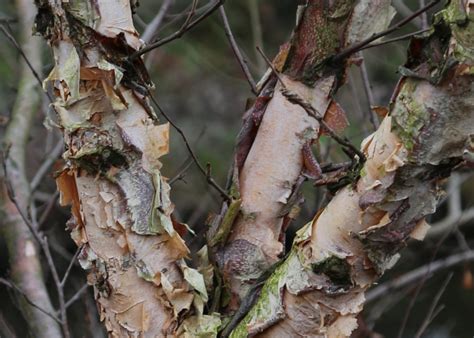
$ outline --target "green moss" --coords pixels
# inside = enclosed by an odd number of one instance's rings
[[[474,27],[473,23],[474,17],[474,13],[472,10],[468,16],[466,12],[463,8],[462,2],[457,0],[455,1],[451,1],[447,8],[436,15],[435,22],[444,22],[450,25],[452,33],[456,40],[456,42],[453,46],[453,54],[457,61],[461,61],[472,60],[474,57],[474,50],[472,47],[472,41],[474,41]]]
[[[407,79],[402,88],[397,98],[397,100],[392,111],[393,123],[392,128],[402,141],[403,144],[407,150],[413,150],[415,144],[419,134],[420,129],[425,125],[429,117],[429,114],[426,109],[414,99],[412,94],[415,92],[418,80],[414,79]]]
[[[312,271],[319,274],[323,274],[330,278],[331,282],[336,285],[341,286],[350,286],[352,283],[350,275],[350,265],[343,259],[333,256],[332,256],[320,262],[312,265]]]
[[[122,167],[127,166],[127,162],[126,157],[116,150],[111,147],[98,147],[94,149],[90,149],[87,153],[83,153],[79,156],[69,157],[74,160],[79,167],[86,170],[88,173],[93,175],[99,173],[106,174],[107,170],[112,167]]]
[[[242,202],[241,198],[237,200],[232,200],[227,211],[224,216],[220,225],[215,235],[209,240],[209,244],[211,247],[215,246],[220,243],[225,243],[234,223],[234,222],[240,211],[240,207]]]
[[[270,321],[275,314],[275,310],[282,307],[280,296],[281,295],[280,290],[284,285],[285,279],[288,273],[289,264],[295,254],[293,250],[286,260],[279,266],[275,270],[266,282],[262,288],[259,299],[249,312],[236,328],[232,332],[230,336],[232,338],[241,338],[248,337],[247,325],[252,322],[261,322]],[[278,300],[279,304],[275,304],[276,300]]]

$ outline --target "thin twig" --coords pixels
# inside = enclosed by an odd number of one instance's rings
[[[412,38],[414,36],[427,32],[431,30],[431,28],[426,28],[428,29],[423,29],[413,32],[405,34],[400,36],[374,43],[370,44],[367,45],[361,48],[360,47],[360,51],[365,50],[371,48],[377,47],[388,44]]]
[[[35,176],[32,179],[30,183],[30,187],[32,194],[36,190],[44,177],[48,172],[50,168],[56,160],[63,150],[63,141],[61,138],[56,145],[43,162],[36,172]]]
[[[144,42],[149,43],[153,36],[157,31],[161,25],[166,14],[171,5],[174,0],[164,0],[157,14],[149,24],[147,25],[145,30],[141,37]]]
[[[159,31],[161,31],[172,25],[184,17],[186,17],[189,15],[192,4],[182,12],[177,14],[169,14],[165,15],[166,18],[170,18],[172,19],[168,22],[163,24],[162,25],[155,34],[152,38],[151,40],[154,41],[158,39],[158,35]],[[194,15],[200,15],[205,12],[211,7],[212,7],[213,3],[210,2],[196,9]]]
[[[259,46],[264,49],[263,42],[263,37],[260,17],[260,13],[258,4],[258,0],[248,0],[248,7],[250,14],[251,30],[252,28],[253,46]],[[264,73],[266,69],[265,68],[265,63],[261,58],[260,60],[259,56],[257,52],[256,54],[258,69],[258,73]]]
[[[182,138],[189,153],[198,167],[201,172],[206,178],[207,182],[217,190],[221,195],[224,198],[228,201],[232,200],[225,190],[218,184],[210,174],[202,165],[193,150],[185,134],[182,130],[168,115],[161,107],[156,100],[149,89],[147,89],[149,96],[154,104],[160,112],[165,118],[175,129],[179,133]]]
[[[31,301],[23,290],[14,283],[13,282],[0,277],[0,283],[6,286],[7,287],[12,289],[19,293],[25,300],[28,304],[42,312],[60,324],[61,324],[61,320],[58,317]]]
[[[246,59],[242,55],[234,37],[227,17],[225,12],[224,5],[219,7],[219,13],[223,22],[225,33],[228,39],[235,56],[251,88],[252,93],[256,95],[258,94],[257,91],[256,84],[248,67],[248,63]]]
[[[353,145],[345,138],[340,137],[324,120],[323,115],[319,112],[308,102],[307,102],[296,93],[292,92],[288,89],[277,71],[271,62],[261,49],[257,45],[257,49],[277,77],[280,82],[282,86],[281,92],[285,97],[289,101],[300,106],[304,109],[307,114],[313,117],[319,122],[321,126],[329,135],[332,138],[338,143],[343,146],[351,150],[355,154],[357,154],[361,162],[365,162],[365,156],[358,148]]]
[[[410,300],[410,302],[402,320],[398,334],[396,338],[402,338],[407,323],[410,316],[411,311],[421,290],[428,279],[432,270],[427,270],[425,275],[422,278],[416,289],[414,294]],[[449,236],[449,231],[439,240],[432,255],[430,262],[431,263],[433,262],[442,244]],[[431,264],[427,266],[431,269]]]
[[[426,29],[428,26],[428,17],[426,12],[423,12],[421,15],[421,27],[422,29]],[[419,4],[420,8],[421,8],[425,7],[425,0],[419,0]]]
[[[425,319],[417,332],[415,336],[415,338],[420,338],[421,336],[432,321],[437,314],[440,312],[436,310],[440,299],[447,287],[453,276],[453,272],[451,272],[447,277],[438,291],[433,300],[429,310],[425,318]]]
[[[6,17],[2,15],[2,17],[0,17],[0,24],[7,23],[5,24],[16,23],[18,22],[18,19],[14,18]]]
[[[216,0],[214,4],[205,12],[200,16],[194,20],[189,22],[188,23],[188,18],[185,23],[179,30],[167,37],[159,40],[153,43],[152,43],[131,55],[131,59],[136,58],[152,50],[172,41],[181,37],[185,33],[193,28],[198,24],[209,16],[223,4],[225,0]],[[191,19],[194,14],[195,10],[195,5],[193,9],[187,17]]]
[[[64,275],[60,283],[63,288],[65,284],[66,283],[73,266],[76,262],[76,260],[82,248],[82,246],[79,246],[76,250],[76,251],[70,262]]]
[[[20,45],[16,40],[5,27],[5,24],[1,23],[0,28],[9,41],[12,43],[23,58],[31,71],[36,79],[41,88],[42,87],[42,83],[41,79],[39,75],[34,68],[28,58]],[[53,100],[49,93],[46,90],[45,94],[48,98],[52,104]]]
[[[50,213],[53,209],[56,203],[59,196],[59,191],[56,190],[47,203],[45,208],[41,215],[40,216],[38,222],[38,230],[42,230]]]
[[[177,181],[183,179],[187,171],[194,162],[194,161],[191,155],[189,155],[180,167],[181,169],[169,180],[168,184],[171,185]],[[196,139],[195,144],[197,145],[199,141],[200,141],[206,130],[206,127],[204,127]]]
[[[371,85],[366,65],[364,57],[362,53],[359,53],[361,59],[361,63],[359,68],[361,77],[362,78],[363,86],[367,101],[368,105],[367,112],[370,121],[373,127],[374,131],[378,128],[379,124],[376,116],[374,111],[373,113],[372,107],[374,104],[374,99]]]
[[[77,301],[82,294],[83,293],[86,291],[89,286],[86,282],[66,303],[65,306],[66,309],[70,307],[75,301]]]
[[[411,15],[412,15],[413,11],[405,4],[404,0],[395,0],[391,2],[393,3],[392,4],[399,13],[403,16],[407,17]],[[418,16],[413,20],[413,24],[417,27],[421,28],[422,25],[421,20]]]
[[[189,155],[185,162],[187,162],[183,168],[173,177],[168,181],[169,185],[173,185],[176,181],[181,180],[183,179],[187,171],[191,166],[194,162],[194,161],[191,155]]]
[[[462,263],[474,261],[474,250],[469,250],[449,256],[445,258],[434,261],[419,267],[374,288],[367,292],[366,297],[366,303],[369,303],[405,286],[410,284],[424,277],[425,276],[434,274],[440,271],[445,270]]]
[[[4,183],[7,191],[7,195],[16,208],[18,212],[30,231],[37,242],[42,248],[42,241],[40,236],[37,230],[33,225],[31,221],[23,211],[18,202],[15,195],[14,190],[11,183],[9,179],[9,175],[7,163],[8,157],[9,148],[8,145],[3,155],[2,162],[3,169],[5,177]]]
[[[394,25],[383,31],[375,34],[368,38],[352,45],[335,55],[331,57],[333,62],[338,62],[355,53],[361,50],[366,46],[372,42],[397,30],[434,6],[440,2],[440,0],[434,0],[427,5],[413,13],[412,15],[400,21]]]
[[[51,252],[49,249],[48,240],[46,236],[44,236],[43,239],[44,252],[49,266],[51,271],[52,276],[55,283],[58,295],[59,309],[62,327],[65,338],[69,338],[70,334],[67,317],[67,313],[65,305],[64,293],[64,289],[62,284],[57,270],[52,257]]]

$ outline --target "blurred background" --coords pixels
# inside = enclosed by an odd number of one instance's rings
[[[239,131],[247,102],[253,95],[230,47],[219,15],[215,13],[182,37],[149,53],[145,60],[156,88],[154,94],[164,109],[185,132],[202,163],[210,163],[214,178],[223,186],[231,163],[236,136]],[[361,337],[397,337],[404,326],[402,337],[413,337],[426,320],[437,294],[444,307],[425,330],[424,337],[473,337],[474,292],[471,271],[473,263],[461,262],[435,273],[419,273],[417,278],[396,289],[375,294],[364,311],[362,326],[368,329],[359,333]],[[379,285],[383,286],[434,261],[440,261],[474,248],[474,178],[468,172],[456,173],[446,187],[447,193],[438,211],[428,222],[437,225],[424,242],[410,242],[396,266],[381,279]],[[43,103],[38,110],[28,149],[28,175],[38,183],[33,195],[38,214],[44,215],[43,228],[53,249],[55,264],[61,272],[65,271],[77,248],[64,229],[70,213],[68,209],[59,207],[51,169],[38,176],[38,172],[48,158],[57,158],[61,151],[61,138],[58,130],[45,128],[44,119],[50,113],[47,99],[43,96]],[[254,77],[257,81],[266,71],[265,63],[254,47],[259,45],[271,59],[276,54],[281,44],[288,40],[295,22],[298,1],[244,0],[227,2],[225,7],[232,31]],[[370,105],[387,106],[399,75],[397,70],[405,61],[407,41],[398,42],[363,51],[373,99],[367,99],[360,68],[354,65],[348,75],[346,84],[337,94],[338,101],[345,110],[351,125],[343,132],[355,145],[374,130],[367,118]],[[191,165],[182,178],[172,184],[172,199],[176,206],[176,216],[200,234],[206,229],[205,222],[210,212],[218,212],[221,202],[219,195],[210,187],[195,166]],[[2,138],[10,115],[18,87],[20,55],[5,35],[0,34],[0,134]],[[74,337],[100,337],[105,335],[98,321],[91,288],[86,288],[68,310]],[[17,308],[14,291],[0,284],[0,337],[33,337]],[[179,135],[172,129],[170,154],[163,158],[163,174],[174,178],[189,162],[189,156]],[[179,29],[190,7],[190,1],[174,0],[153,37],[165,37]],[[325,200],[325,189],[316,189],[307,182],[304,190],[306,202],[298,219],[293,225],[290,234],[309,221]],[[136,28],[141,34],[160,11],[163,1],[141,0],[135,16]],[[0,4],[0,22],[8,28],[13,36],[18,37],[18,16],[13,0],[2,0]],[[325,137],[315,152],[322,162],[341,162],[347,158]],[[87,274],[78,266],[74,266],[65,291],[67,300],[83,287]],[[395,0],[394,5],[398,12],[395,22],[415,11],[421,5],[419,0]],[[9,277],[9,260],[6,240],[3,236],[0,240],[0,277]],[[37,71],[45,77],[54,65],[47,45],[42,43],[43,68]],[[392,36],[398,36],[421,29],[422,21],[418,18]],[[186,238],[192,249],[198,249],[203,243],[196,237]],[[46,265],[44,269],[48,285],[53,290],[54,286]],[[442,286],[450,272],[452,277],[443,294]],[[198,3],[198,11],[206,10],[207,2]],[[51,292],[52,300],[56,303],[55,292]]]

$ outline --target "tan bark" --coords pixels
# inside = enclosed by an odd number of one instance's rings
[[[422,239],[428,227],[424,220],[425,216],[434,212],[442,192],[441,185],[452,169],[461,163],[465,155],[473,152],[474,119],[473,54],[474,15],[472,2],[451,1],[447,8],[436,16],[433,31],[424,39],[417,39],[412,43],[406,73],[396,90],[389,114],[376,132],[361,144],[367,159],[357,182],[340,190],[328,205],[312,221],[299,231],[290,255],[276,270],[263,287],[259,300],[231,336],[238,337],[257,335],[264,337],[298,336],[325,337],[348,337],[357,326],[356,316],[363,308],[365,291],[378,280],[384,271],[395,264],[400,250],[410,237]]]
[[[308,143],[313,143],[319,138],[320,126],[314,117],[309,116],[302,107],[290,103],[280,91],[282,84],[278,83],[266,108],[258,108],[259,101],[250,111],[249,119],[255,119],[255,113],[264,114],[255,136],[251,140],[251,147],[247,154],[242,155],[242,145],[237,149],[236,172],[234,176],[234,189],[239,192],[233,195],[241,200],[240,213],[232,227],[228,241],[218,255],[224,275],[233,295],[232,308],[247,294],[249,288],[270,266],[278,261],[284,252],[284,238],[285,228],[292,217],[291,212],[283,215],[282,210],[292,208],[290,197],[304,170],[303,146]],[[334,1],[326,8],[323,1],[310,1],[300,14],[299,21],[290,42],[284,46],[274,62],[276,67],[284,73],[281,78],[287,89],[298,95],[311,104],[322,117],[329,110],[337,110],[338,120],[345,120],[344,113],[331,96],[342,83],[345,73],[346,62],[333,66],[325,65],[324,61],[345,47],[370,36],[386,28],[394,15],[394,10],[390,6],[390,1]],[[241,166],[239,162],[243,156],[245,161]],[[370,18],[371,24],[366,23]]]
[[[56,177],[62,205],[71,204],[73,217],[68,224],[75,242],[82,247],[79,259],[83,267],[89,270],[88,282],[93,285],[101,319],[112,337],[154,337],[173,336],[189,328],[179,326],[184,317],[194,313],[201,314],[208,295],[204,280],[200,273],[188,267],[184,260],[190,252],[175,228],[171,216],[173,205],[169,198],[169,185],[160,172],[161,164],[158,159],[168,152],[169,124],[158,124],[147,98],[147,89],[151,84],[141,59],[130,59],[129,55],[143,46],[133,26],[130,1],[99,0],[90,6],[81,1],[52,1],[40,1],[36,29],[47,38],[54,52],[55,67],[47,79],[54,87],[56,98],[54,105],[58,118],[57,124],[63,132],[67,151],[63,154],[65,167]]]

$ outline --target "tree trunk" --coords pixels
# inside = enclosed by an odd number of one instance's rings
[[[189,252],[172,217],[173,206],[169,197],[170,187],[161,175],[159,158],[168,152],[168,124],[160,125],[147,99],[151,84],[141,59],[129,57],[142,45],[133,26],[129,0],[99,0],[91,7],[77,1],[40,0],[35,29],[47,38],[54,51],[55,67],[48,79],[53,85],[56,98],[54,106],[66,145],[64,169],[56,176],[62,204],[71,204],[74,218],[68,223],[74,241],[83,248],[79,257],[83,266],[91,271],[87,280],[93,284],[100,315],[112,337],[216,336],[224,318],[246,301],[250,288],[267,278],[256,302],[232,333],[232,338],[259,334],[271,337],[302,336],[325,337],[348,337],[357,325],[356,317],[364,305],[364,293],[396,260],[399,251],[410,237],[422,238],[426,227],[424,216],[434,212],[440,193],[440,184],[463,159],[464,152],[473,152],[473,94],[472,15],[468,2],[463,12],[461,0],[451,1],[447,9],[437,15],[433,31],[426,38],[417,38],[412,42],[409,60],[385,118],[377,131],[361,144],[366,162],[347,175],[355,180],[340,190],[326,208],[319,212],[310,223],[300,230],[289,255],[283,259],[285,229],[295,214],[299,186],[306,177],[319,179],[322,174],[312,155],[310,146],[321,135],[320,119],[335,129],[344,122],[344,113],[331,96],[343,83],[349,60],[332,58],[340,51],[386,28],[394,14],[387,0],[310,1],[301,9],[296,28],[290,42],[283,46],[274,63],[280,79],[270,72],[262,83],[260,94],[251,110],[247,113],[237,146],[230,188],[230,198],[212,222],[207,240],[220,275],[231,292],[230,303],[224,303],[217,291],[211,307],[204,312],[213,275],[205,249],[199,252],[202,262],[199,271],[189,268],[184,261]],[[290,101],[288,93],[301,97],[322,119],[311,117],[304,105]]]
[[[311,144],[317,141],[322,132],[320,123],[300,106],[291,103],[281,91],[283,87],[299,96],[314,107],[318,114],[337,130],[346,127],[345,113],[333,98],[334,94],[343,83],[348,60],[333,65],[327,59],[346,47],[383,30],[388,26],[395,13],[388,0],[370,1],[334,1],[328,6],[325,2],[314,0],[301,7],[296,28],[289,43],[283,45],[274,63],[278,71],[282,72],[280,79],[284,84],[276,82],[275,76],[271,76],[254,105],[247,114],[237,147],[231,192],[240,205],[238,214],[227,202],[221,210],[235,213],[235,222],[219,225],[231,229],[227,239],[222,239],[217,254],[217,260],[232,294],[230,309],[235,309],[261,275],[280,259],[284,253],[285,230],[297,212],[300,199],[299,187],[307,175],[320,175],[319,168],[310,167],[307,162],[314,162],[311,152]],[[210,246],[216,246],[215,235],[211,234]],[[367,18],[372,19],[369,26]]]
[[[267,280],[256,304],[230,337],[244,337],[257,334],[262,337],[303,336],[348,337],[357,326],[356,317],[364,306],[364,292],[379,279],[385,270],[394,265],[399,256],[398,251],[405,246],[410,237],[422,239],[428,228],[423,217],[434,212],[441,193],[440,186],[453,169],[463,163],[463,156],[473,152],[474,118],[474,97],[473,78],[474,56],[471,51],[473,47],[474,17],[468,4],[461,1],[451,1],[447,8],[436,16],[433,30],[426,38],[415,38],[410,45],[409,61],[403,71],[405,75],[399,83],[389,108],[389,112],[376,132],[364,140],[361,148],[367,158],[357,181],[339,191],[326,208],[319,212],[312,221],[299,231],[289,256]]]
[[[10,147],[6,165],[9,177],[2,177],[0,181],[0,210],[2,214],[2,234],[6,238],[11,268],[10,272],[12,280],[22,291],[24,295],[18,295],[20,307],[31,331],[38,337],[62,337],[59,327],[57,322],[40,310],[30,305],[24,297],[49,313],[55,313],[46,287],[40,260],[40,250],[31,233],[14,203],[9,199],[3,179],[8,179],[11,186],[14,190],[17,203],[24,213],[28,209],[30,201],[30,188],[27,175],[26,151],[30,136],[30,131],[40,103],[40,93],[37,80],[23,58],[20,63],[18,91],[11,115],[11,119],[5,133],[3,140],[4,146]],[[39,38],[32,36],[31,25],[36,12],[34,4],[26,0],[17,0],[16,5],[18,12],[19,23],[21,38],[20,43],[23,51],[35,70],[40,71],[43,64],[41,59],[41,42]]]
[[[55,66],[47,80],[52,83],[56,97],[54,107],[58,117],[57,123],[63,132],[67,151],[62,155],[65,161],[64,168],[56,177],[62,205],[71,204],[73,217],[68,224],[73,240],[82,248],[79,258],[82,266],[89,270],[88,282],[93,285],[100,315],[110,335],[114,337],[158,337],[175,335],[184,315],[191,311],[202,313],[207,293],[202,275],[187,266],[183,259],[190,253],[183,240],[174,228],[175,224],[171,217],[173,206],[169,198],[170,187],[161,175],[159,158],[168,152],[169,124],[159,124],[147,98],[147,91],[151,83],[140,58],[131,61],[129,56],[143,45],[133,27],[130,1],[99,0],[90,6],[81,1],[64,2],[43,0],[38,2],[39,10],[36,20],[36,30],[48,40],[54,52]]]

